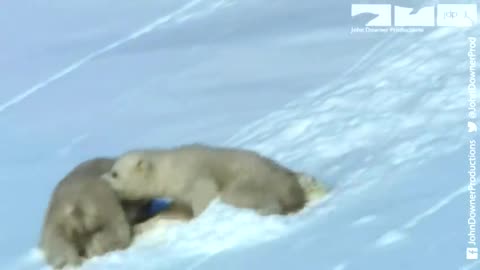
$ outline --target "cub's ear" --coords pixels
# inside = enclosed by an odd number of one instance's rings
[[[72,217],[77,216],[77,218],[80,214],[80,210],[78,206],[74,204],[69,203],[69,204],[64,205],[63,210],[64,215],[67,217]]]
[[[63,210],[65,215],[69,216],[72,215],[75,210],[75,206],[72,204],[65,204]]]
[[[145,159],[142,158],[138,160],[136,166],[136,170],[139,172],[146,172],[150,170],[151,166],[151,162]]]

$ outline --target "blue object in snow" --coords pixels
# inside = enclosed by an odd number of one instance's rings
[[[153,216],[169,208],[171,204],[171,201],[167,199],[153,199],[150,203],[148,210],[148,216]]]

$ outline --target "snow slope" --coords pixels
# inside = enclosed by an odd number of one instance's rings
[[[329,5],[333,8],[348,10],[347,3],[332,4],[301,1],[292,6],[288,1],[275,3],[252,1],[148,1],[141,5],[110,0],[94,1],[9,1],[3,1],[0,11],[0,31],[10,38],[0,42],[0,74],[0,106],[1,152],[9,154],[1,156],[2,170],[0,182],[10,188],[1,195],[0,216],[12,216],[0,225],[12,232],[0,235],[0,261],[10,261],[36,243],[44,212],[54,185],[77,163],[92,156],[117,154],[129,148],[147,145],[164,146],[197,141],[212,143],[222,143],[243,126],[281,106],[300,94],[326,82],[342,73],[345,66],[365,53],[375,39],[361,36],[351,37],[347,31],[332,31],[339,27],[339,23],[348,24],[349,15],[318,17],[317,11]],[[322,63],[326,55],[340,53],[344,55],[324,69]],[[342,41],[356,41],[357,50],[348,50],[349,45]]]
[[[468,150],[464,145],[468,140],[465,122],[465,93],[455,90],[464,88],[466,42],[467,36],[478,35],[479,31],[475,29],[468,32],[441,30],[414,42],[417,37],[400,37],[382,44],[382,49],[366,63],[362,63],[344,79],[311,92],[248,127],[229,140],[227,144],[252,148],[300,169],[313,173],[336,187],[330,199],[297,217],[264,219],[223,206],[212,207],[203,218],[176,231],[167,246],[156,249],[150,247],[145,251],[133,249],[122,254],[122,260],[116,263],[106,259],[87,265],[84,269],[95,269],[113,266],[117,269],[130,269],[145,259],[150,264],[142,264],[142,269],[291,269],[297,267],[304,269],[459,269],[474,269],[479,266],[465,263],[467,194],[466,161]],[[438,46],[443,38],[453,42]],[[387,56],[390,51],[399,51],[399,55]]]
[[[10,154],[0,157],[6,169],[0,176],[0,181],[13,189],[4,194],[0,215],[17,213],[15,217],[1,225],[14,232],[0,236],[1,259],[9,269],[38,269],[41,265],[36,252],[18,257],[34,245],[49,194],[56,182],[78,161],[95,155],[115,154],[132,147],[173,145],[194,140],[255,149],[296,169],[310,172],[334,187],[332,195],[320,204],[292,217],[260,217],[247,210],[238,210],[219,203],[213,204],[203,216],[190,224],[172,228],[166,236],[156,231],[130,248],[87,263],[82,269],[330,269],[480,269],[478,265],[465,262],[467,202],[466,116],[467,36],[478,36],[480,29],[443,29],[430,33],[375,36],[349,35],[349,1],[318,3],[311,1],[288,2],[228,1],[172,1],[165,4],[150,2],[151,8],[144,14],[133,5],[104,0],[97,4],[77,1],[73,7],[56,0],[44,7],[38,1],[35,12],[24,14],[24,3],[9,2],[10,8],[20,10],[9,22],[17,21],[22,16],[39,16],[43,19],[36,27],[52,36],[19,37],[0,47],[21,59],[13,65],[5,56],[0,68],[10,76],[0,86],[7,91],[0,93],[0,126],[3,130],[1,151]],[[94,18],[85,24],[60,25],[51,31],[45,20],[64,16],[77,23],[88,15]],[[333,10],[329,17],[318,17],[318,10]],[[19,193],[29,198],[18,202]],[[16,213],[18,208],[32,210]],[[27,46],[26,40],[39,46]]]

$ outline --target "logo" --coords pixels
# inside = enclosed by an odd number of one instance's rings
[[[393,5],[393,13],[391,4],[352,4],[351,15],[353,17],[362,14],[372,14],[376,16],[368,21],[365,26],[370,27],[389,27],[393,26],[402,27],[424,27],[443,26],[466,27],[473,27],[477,22],[477,4],[439,4],[432,6],[423,7],[417,10],[410,8],[402,7]],[[435,8],[438,14],[435,17]],[[393,23],[392,20],[392,13],[393,15]]]
[[[445,26],[466,27],[470,27],[475,25],[477,21],[477,4],[439,4],[437,7],[437,26]]]
[[[478,249],[476,248],[467,248],[466,251],[466,259],[469,260],[477,260],[478,258]]]
[[[352,4],[351,15],[353,17],[362,14],[367,13],[378,15],[367,23],[366,26],[391,26],[391,18],[392,20],[391,11],[391,5],[387,4]]]
[[[477,132],[477,126],[474,122],[470,121],[469,120],[467,124],[468,130],[469,133]]]

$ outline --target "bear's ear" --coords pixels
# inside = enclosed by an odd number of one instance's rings
[[[150,166],[150,162],[142,158],[138,160],[136,166],[136,170],[139,172],[145,172],[149,170]]]
[[[63,209],[65,215],[70,216],[74,213],[75,209],[75,206],[72,204],[66,204]]]
[[[72,217],[77,216],[77,218],[80,214],[80,210],[78,206],[70,203],[68,204],[66,204],[63,209],[64,213],[64,215],[68,217]]]

